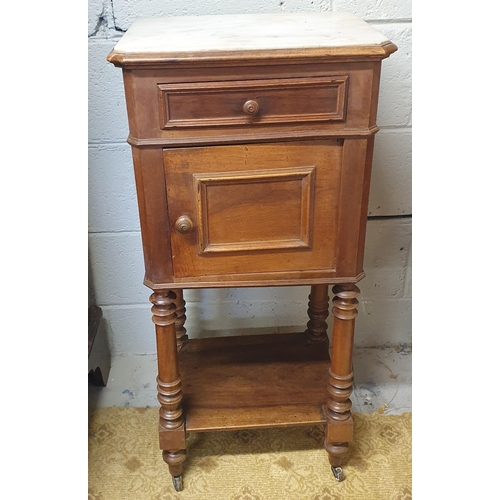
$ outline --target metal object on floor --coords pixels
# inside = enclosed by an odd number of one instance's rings
[[[340,482],[344,480],[345,478],[342,468],[339,466],[332,466],[331,468],[334,476],[336,480]]]
[[[183,483],[182,476],[172,476],[172,479],[175,490],[179,492],[182,491],[183,487]]]

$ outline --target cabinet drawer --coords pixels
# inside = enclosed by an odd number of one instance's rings
[[[255,80],[169,84],[158,84],[160,116],[160,128],[165,129],[192,127],[210,127],[252,124],[339,121],[345,120],[348,75],[337,75],[324,77]]]
[[[297,270],[335,270],[342,150],[341,140],[317,140],[285,143],[164,149],[164,158],[171,237],[173,272],[176,278],[231,274],[275,272]]]

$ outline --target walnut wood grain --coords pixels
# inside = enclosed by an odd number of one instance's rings
[[[329,63],[314,61],[298,65],[261,65],[249,67],[239,65],[192,69],[166,66],[162,69],[124,70],[125,92],[127,99],[131,141],[137,145],[173,145],[222,142],[226,143],[260,139],[264,140],[313,136],[318,137],[326,136],[365,135],[372,133],[377,111],[366,98],[378,89],[378,79],[374,77],[380,70],[380,62],[363,61],[341,64],[333,58]],[[188,119],[192,115],[203,117],[216,115],[210,100],[197,102],[191,106],[191,115],[181,120],[181,126],[165,127],[167,118],[161,88],[203,85],[243,84],[250,85],[261,80],[264,74],[267,81],[283,81],[304,80],[335,81],[347,78],[345,89],[330,98],[330,103],[324,111],[335,106],[338,112],[321,114],[319,106],[309,109],[315,113],[308,113],[301,103],[301,113],[294,112],[298,105],[290,96],[280,108],[284,110],[273,118],[269,114],[267,120],[262,120],[262,111],[255,117],[246,115],[242,111],[243,103],[251,97],[242,97],[241,102],[225,106],[233,111],[223,111],[219,105],[219,118],[203,118],[205,126],[195,125],[195,121]],[[307,102],[315,97],[315,90],[311,88]],[[285,120],[286,114],[291,119]],[[240,112],[244,117],[238,118]]]
[[[352,360],[355,318],[358,313],[357,309],[359,288],[351,284],[333,286],[334,297],[333,302],[334,327],[333,325],[331,364],[329,371],[328,390],[328,397],[326,409],[327,429],[325,443],[325,448],[329,455],[330,465],[339,466],[345,459],[348,449],[348,442],[352,441],[353,429],[353,421],[351,415],[352,403],[350,399],[353,381]]]
[[[324,141],[317,140],[288,143],[262,144],[206,148],[177,148],[164,150],[165,173],[171,225],[180,214],[188,215],[198,230],[185,234],[172,233],[173,271],[175,279],[218,274],[232,275],[244,272],[258,273],[303,270],[335,271],[337,231],[338,205],[336,193],[340,190],[342,143],[336,140]],[[208,251],[218,252],[208,258],[204,253]]]
[[[322,48],[284,49],[268,51],[264,50],[240,51],[219,51],[215,53],[205,53],[189,52],[160,54],[142,53],[128,54],[112,51],[106,59],[117,67],[138,68],[161,68],[171,64],[175,64],[189,67],[194,66],[198,67],[222,62],[253,65],[262,60],[267,60],[271,58],[280,61],[286,61],[290,64],[306,61],[311,58],[320,59],[329,59],[333,58],[337,61],[349,62],[363,60],[379,60],[387,57],[398,49],[393,42],[386,42],[379,45],[361,46],[363,45],[340,47]]]
[[[271,132],[262,132],[257,135],[248,131],[242,132],[236,136],[234,134],[226,133],[209,136],[205,135],[201,135],[196,137],[184,137],[149,139],[142,139],[129,135],[127,141],[131,146],[135,146],[140,148],[163,147],[194,146],[202,146],[228,144],[226,145],[244,143],[248,144],[255,143],[266,143],[280,141],[288,141],[300,139],[315,138],[337,138],[341,137],[354,138],[365,138],[374,134],[379,131],[379,127],[373,126],[363,129],[346,129],[341,133],[334,130],[315,130],[314,127],[302,130],[297,130],[298,127],[290,128],[281,126],[280,130],[276,130]]]
[[[284,286],[293,286],[317,284],[356,283],[365,277],[365,273],[363,272],[356,276],[347,278],[340,277],[340,278],[335,277],[335,272],[307,271],[309,272],[271,273],[263,273],[235,274],[234,276],[222,275],[215,275],[180,279],[166,283],[153,283],[146,278],[143,283],[150,288],[155,289],[169,289],[181,287],[189,289],[204,288],[229,288]]]
[[[154,282],[163,282],[170,281],[173,275],[170,242],[170,223],[169,219],[162,159],[158,161],[162,156],[162,149],[150,149],[132,148],[137,196],[138,200],[142,243],[146,276],[150,280]]]
[[[246,252],[260,250],[277,250],[310,248],[315,180],[315,165],[302,167],[268,168],[264,170],[250,170],[232,172],[193,174],[194,188],[197,199],[198,254],[225,252]]]
[[[158,399],[160,404],[159,421],[160,447],[168,452],[163,454],[163,458],[168,464],[172,475],[178,475],[181,465],[185,458],[185,419],[181,404],[182,398],[181,381],[178,366],[176,327],[175,323],[176,315],[175,292],[167,290],[153,292],[149,299],[152,304],[152,320],[155,325],[158,356],[158,375],[157,379]]]
[[[328,285],[312,285],[309,297],[308,310],[307,312],[310,319],[307,325],[307,333],[311,342],[325,342],[328,340],[327,331],[328,326],[326,322],[329,314],[329,302]]]
[[[158,91],[161,129],[177,127],[213,127],[233,125],[329,121],[344,121],[348,75],[334,75],[326,77],[282,79],[195,83],[158,84]]]
[[[179,450],[172,452],[163,449],[162,456],[163,460],[168,464],[170,474],[175,477],[181,476],[183,469],[183,464],[186,459],[186,450]]]
[[[151,288],[158,354],[159,441],[171,474],[179,477],[186,457],[186,432],[326,423],[325,445],[331,465],[341,465],[354,434],[351,411],[353,335],[359,289],[354,284],[364,277],[363,264],[369,190],[382,60],[398,48],[392,43],[346,45],[342,39],[330,46],[269,50],[167,51],[140,53],[111,52],[107,60],[122,68],[129,126],[128,142],[132,146],[145,266],[144,284]],[[311,285],[306,334],[274,335],[188,340],[185,327],[186,309],[182,290],[193,288]],[[332,350],[329,358],[327,337],[328,289],[332,284],[334,292]]]
[[[362,266],[364,254],[364,235],[366,228],[366,224],[368,201],[368,190],[371,168],[372,139],[345,139],[343,147],[343,168],[342,185],[340,195],[340,215],[338,223],[338,230],[342,237],[339,241],[337,268],[342,276],[350,276],[358,274],[363,270]]]
[[[154,283],[145,278],[144,284],[150,288],[155,289],[171,289],[181,286],[188,289],[207,288],[248,287],[291,286],[317,284],[356,283],[365,277],[364,271],[353,277],[337,277],[335,271],[297,271],[295,272],[279,272],[238,274],[230,275],[212,275],[199,277],[185,278],[180,278],[170,282],[164,283]]]
[[[187,431],[204,431],[307,424],[324,422],[323,408],[325,401],[325,388],[327,384],[329,359],[327,346],[321,343],[312,345],[304,334],[274,334],[223,338],[191,339],[179,354],[180,370],[183,382],[183,406],[185,410]]]
[[[247,115],[251,115],[254,116],[258,114],[260,107],[258,102],[254,100],[250,99],[250,100],[246,101],[244,105],[243,106],[243,112],[247,114]]]
[[[188,341],[188,337],[186,329],[184,325],[186,321],[186,303],[184,299],[183,289],[175,289],[174,292],[176,296],[174,302],[176,306],[176,315],[175,324],[176,334],[177,348],[181,349],[184,344]]]

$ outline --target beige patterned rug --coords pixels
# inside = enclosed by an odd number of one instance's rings
[[[158,448],[157,431],[158,408],[114,408],[97,409],[89,417],[89,461],[88,466],[89,500],[286,500],[410,500],[412,495],[411,460],[411,442],[412,422],[411,413],[395,416],[380,413],[355,414],[355,442],[351,444],[348,462],[344,468],[345,480],[339,483],[333,477],[323,445],[324,433],[320,425],[282,429],[189,434],[188,440],[188,454],[183,473],[184,489],[180,493],[174,490],[169,472]]]

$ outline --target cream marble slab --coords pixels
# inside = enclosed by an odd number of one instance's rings
[[[169,54],[245,51],[260,51],[286,49],[304,49],[364,46],[379,46],[389,41],[384,35],[359,18],[347,12],[324,12],[320,13],[256,14],[203,16],[187,16],[137,19],[115,47],[114,54]]]

